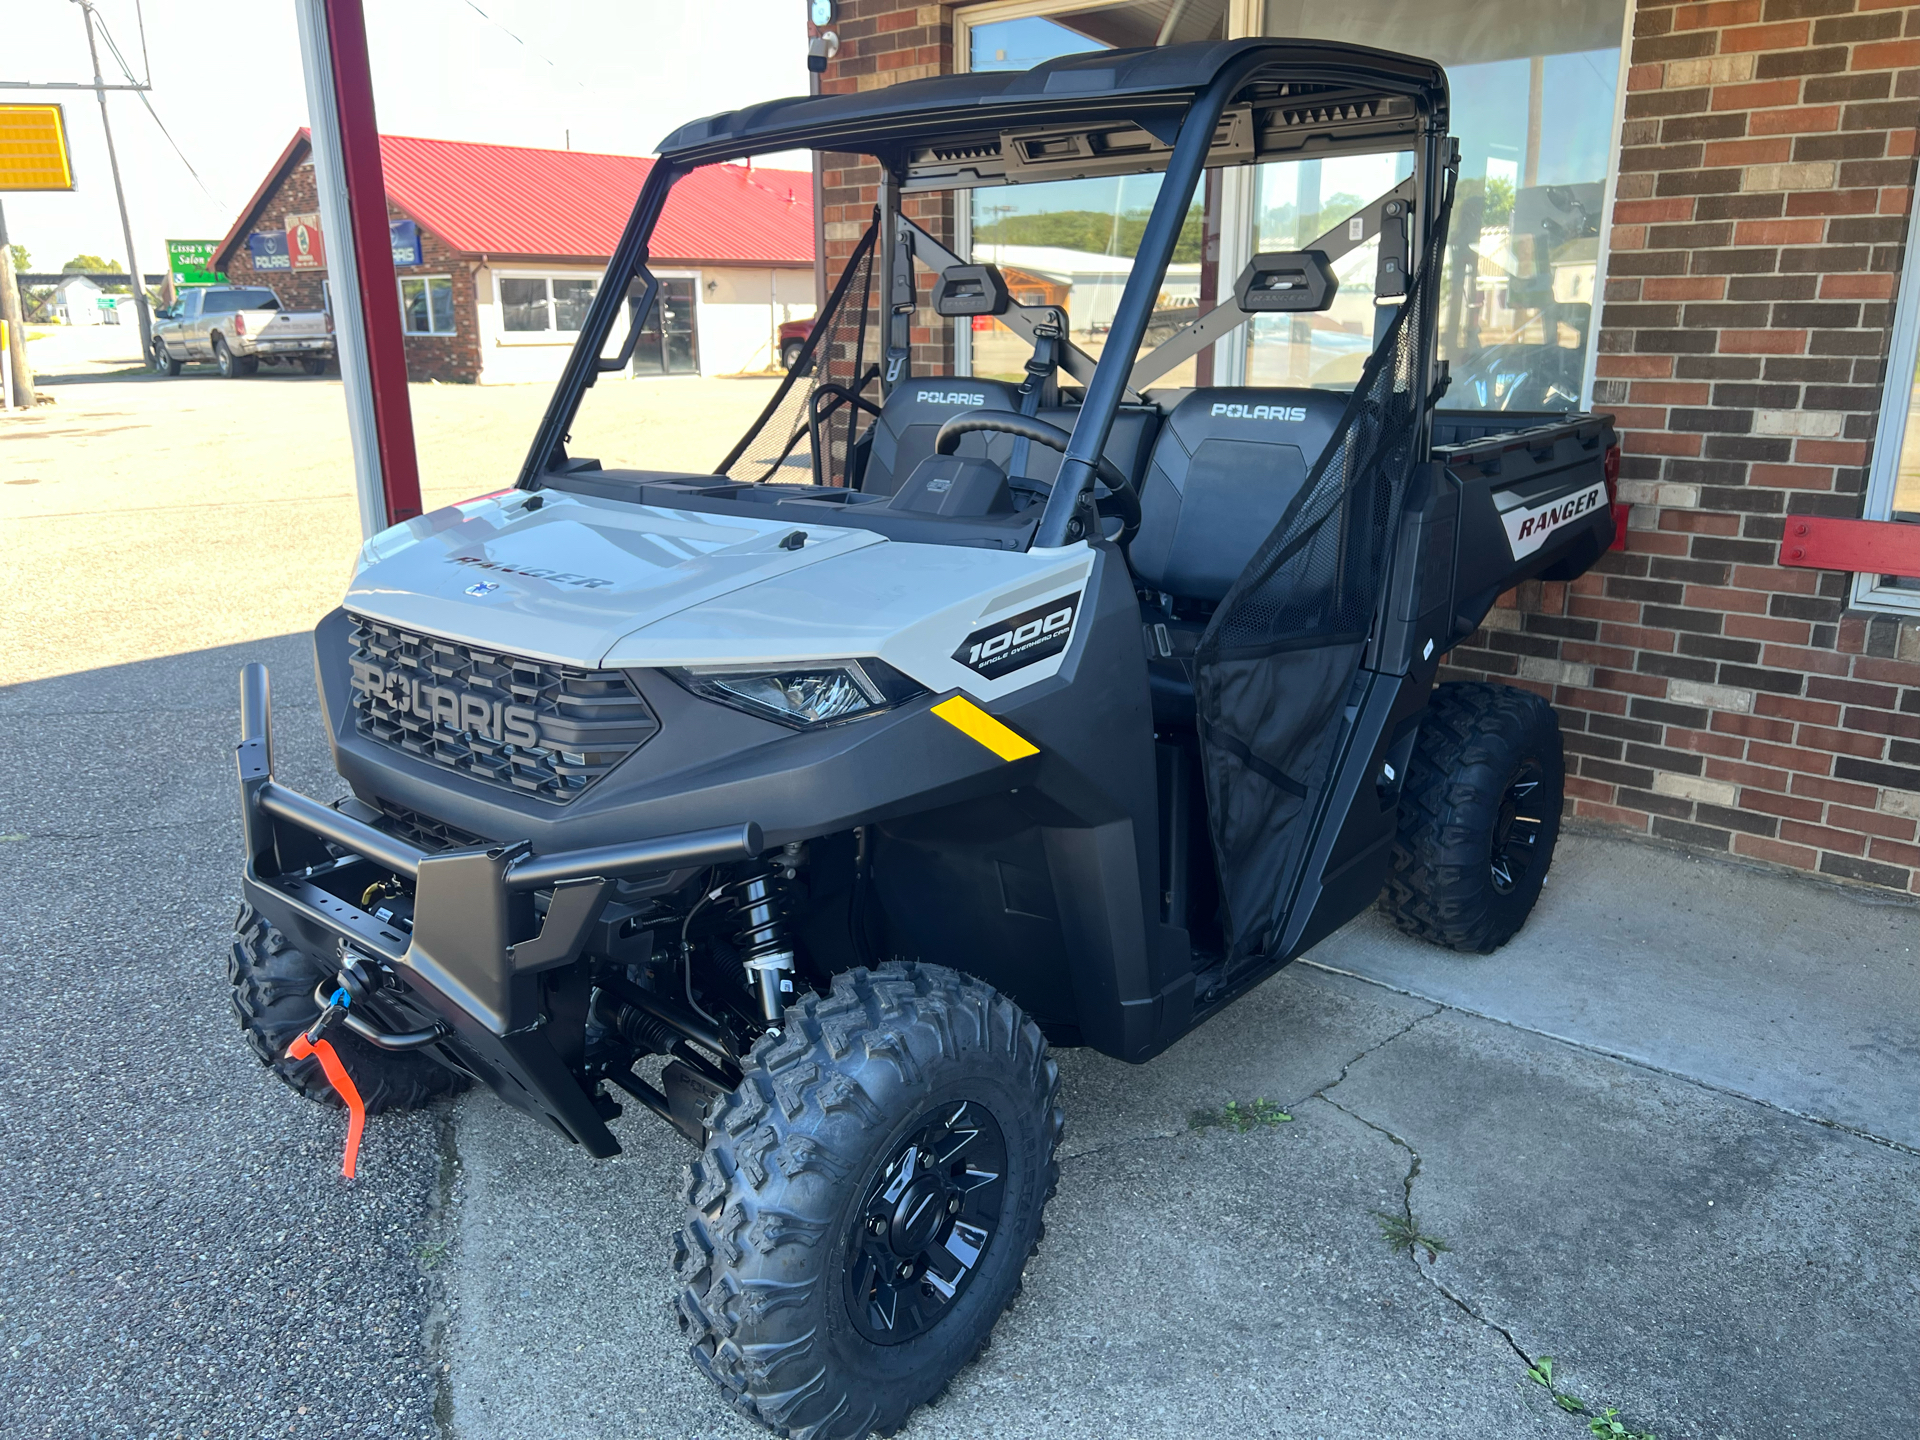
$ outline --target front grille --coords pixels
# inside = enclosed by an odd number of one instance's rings
[[[574,798],[658,732],[658,721],[623,671],[580,668],[489,651],[353,615],[351,664],[353,724],[367,738],[492,785],[563,804]]]

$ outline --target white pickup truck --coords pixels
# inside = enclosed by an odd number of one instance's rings
[[[321,375],[335,352],[331,315],[323,311],[299,312],[286,310],[273,290],[263,286],[209,286],[189,288],[173,306],[156,313],[149,363],[154,372],[174,377],[188,361],[211,360],[224,378],[254,375],[262,359],[300,363],[309,374]]]

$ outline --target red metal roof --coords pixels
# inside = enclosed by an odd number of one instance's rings
[[[390,200],[452,248],[473,254],[602,260],[610,256],[654,160],[649,158],[382,135],[382,166]],[[673,190],[649,247],[656,262],[694,261],[810,265],[814,256],[811,176],[805,172],[727,165],[706,166],[682,178]],[[224,259],[284,173],[308,152],[309,132],[303,128],[295,136],[219,247]]]
[[[382,136],[382,161],[389,198],[451,247],[471,253],[605,259],[612,251],[653,162],[650,158],[389,136]],[[807,173],[719,164],[696,170],[676,184],[649,246],[654,259],[811,264],[813,256],[811,178]]]

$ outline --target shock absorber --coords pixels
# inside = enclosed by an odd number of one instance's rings
[[[795,841],[780,852],[748,863],[724,888],[724,901],[733,911],[737,925],[733,938],[770,1028],[777,1034],[784,1015],[785,995],[791,991],[795,959],[788,922],[793,907],[789,884],[796,876],[803,846]]]

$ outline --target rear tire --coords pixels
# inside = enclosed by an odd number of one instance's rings
[[[250,906],[243,905],[236,920],[228,968],[233,1010],[250,1049],[277,1078],[308,1099],[335,1106],[343,1104],[314,1058],[292,1061],[285,1056],[296,1035],[310,1027],[320,1010],[313,993],[326,974],[318,962],[295,947]],[[337,1025],[327,1034],[370,1114],[420,1109],[439,1096],[465,1089],[468,1080],[423,1055],[384,1051]]]
[[[804,348],[804,342],[799,340],[789,340],[781,346],[781,361],[783,369],[790,371],[797,366]]]
[[[326,374],[328,361],[323,357],[308,357],[301,362],[306,374],[318,377]]]
[[[742,1083],[709,1105],[706,1154],[686,1172],[687,1218],[676,1245],[681,1315],[693,1360],[740,1412],[780,1434],[839,1440],[893,1432],[916,1406],[932,1401],[985,1346],[1043,1232],[1041,1213],[1057,1182],[1058,1073],[1037,1026],[1012,1002],[977,979],[934,966],[892,963],[837,975],[828,997],[806,996],[788,1010],[785,1035],[763,1037],[746,1059]]]
[[[1417,739],[1399,802],[1398,831],[1382,906],[1403,932],[1455,950],[1486,954],[1506,943],[1525,923],[1545,881],[1559,833],[1564,792],[1564,759],[1558,720],[1548,702],[1529,692],[1501,685],[1456,683],[1437,686]]]
[[[217,336],[212,341],[213,358],[219,373],[224,378],[236,378],[240,373],[238,360],[229,349],[224,338]]]

